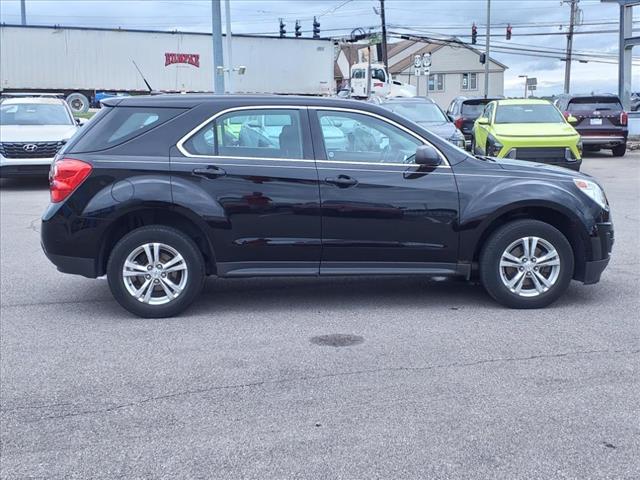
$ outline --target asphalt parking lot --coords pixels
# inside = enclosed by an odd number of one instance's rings
[[[633,152],[621,159],[595,153],[585,160],[584,170],[603,182],[612,206],[617,237],[612,262],[598,285],[586,286],[575,283],[556,305],[540,311],[511,311],[496,304],[477,286],[456,282],[434,282],[419,278],[382,278],[209,280],[202,298],[183,317],[150,321],[133,317],[116,305],[104,279],[93,280],[60,274],[46,259],[39,246],[39,218],[49,197],[46,182],[2,181],[0,187],[1,321],[0,325],[1,477],[6,478],[456,478],[640,478],[640,153]],[[327,346],[314,337],[344,333],[350,346]]]

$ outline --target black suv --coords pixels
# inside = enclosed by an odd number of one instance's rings
[[[300,97],[246,96],[162,95],[108,99],[96,117],[68,143],[51,167],[51,202],[42,218],[42,244],[47,255],[60,271],[92,277],[107,276],[114,297],[128,310],[141,316],[160,317],[180,313],[200,294],[205,277],[356,275],[427,275],[478,278],[496,300],[515,309],[544,307],[558,298],[572,279],[595,284],[609,261],[613,235],[608,203],[601,187],[590,177],[568,170],[527,162],[474,157],[407,119],[373,104],[348,100]]]
[[[487,104],[500,98],[467,97],[460,96],[453,99],[447,110],[447,115],[457,128],[464,134],[467,150],[471,150],[471,142],[473,134],[473,129],[475,121],[479,118]]]
[[[556,106],[563,112],[566,117],[572,116],[576,118],[576,122],[573,126],[581,136],[584,149],[588,151],[597,151],[601,149],[611,149],[613,155],[619,157],[625,155],[628,133],[628,114],[624,111],[618,95],[610,94],[602,95],[561,95],[555,102]]]

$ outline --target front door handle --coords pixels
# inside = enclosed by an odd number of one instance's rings
[[[205,168],[197,168],[192,171],[193,175],[202,176],[207,178],[214,179],[226,175],[226,171],[214,165],[210,165]]]
[[[346,188],[354,186],[358,183],[355,179],[349,176],[345,175],[339,175],[338,177],[328,178],[325,179],[325,182],[331,184],[338,186],[340,188]]]

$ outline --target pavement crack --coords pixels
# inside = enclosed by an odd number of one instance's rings
[[[636,350],[621,350],[595,349],[593,350],[573,351],[551,354],[542,354],[518,357],[504,357],[484,359],[471,362],[457,362],[416,367],[403,366],[393,367],[386,367],[329,373],[318,375],[311,375],[277,379],[269,379],[250,382],[216,386],[185,390],[163,395],[149,397],[141,400],[118,404],[99,409],[70,412],[58,415],[46,416],[33,421],[60,419],[86,415],[108,413],[131,407],[138,407],[153,402],[171,399],[184,396],[195,395],[216,391],[260,387],[260,386],[312,381],[332,378],[392,372],[408,372],[425,371],[450,368],[466,368],[495,363],[523,362],[541,359],[551,359],[585,355],[600,354],[606,353],[635,355],[640,353],[640,349]]]

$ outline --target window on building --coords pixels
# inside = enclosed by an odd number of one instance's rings
[[[428,83],[428,87],[429,91],[444,91],[445,88],[444,75],[445,74],[439,73],[429,75]]]
[[[462,76],[462,81],[461,90],[477,90],[477,73],[463,73]]]

